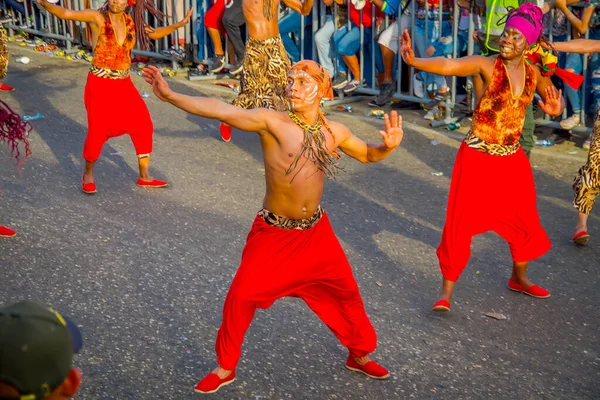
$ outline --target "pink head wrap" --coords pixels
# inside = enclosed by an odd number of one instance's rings
[[[542,19],[543,15],[542,10],[533,3],[526,3],[521,5],[518,9],[511,13],[505,25],[505,28],[514,28],[520,31],[525,37],[529,45],[532,45],[537,42],[543,31]]]

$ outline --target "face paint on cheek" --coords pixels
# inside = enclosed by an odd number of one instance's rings
[[[309,104],[314,104],[315,101],[319,91],[319,88],[317,84],[312,84],[312,88],[308,90],[310,91],[309,92],[306,97],[306,103]]]

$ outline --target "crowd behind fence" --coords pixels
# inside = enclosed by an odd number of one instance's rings
[[[315,0],[312,11],[308,16],[300,16],[297,30],[283,29],[288,50],[291,42],[295,47],[294,54],[290,54],[292,61],[308,58],[326,64],[318,58],[317,39],[325,26],[333,21],[335,30],[330,39],[334,52],[328,63],[333,66],[333,77],[337,76],[344,67],[337,45],[348,43],[337,40],[336,36],[358,35],[359,77],[350,97],[344,90],[337,90],[338,97],[329,101],[330,105],[361,100],[381,93],[380,77],[385,76],[385,67],[380,43],[394,50],[393,74],[393,99],[420,103],[431,103],[431,98],[426,93],[445,90],[446,85],[448,95],[437,102],[446,110],[432,122],[432,126],[442,126],[458,121],[472,111],[474,90],[471,78],[461,79],[456,77],[442,78],[428,74],[415,75],[416,71],[404,63],[400,55],[398,37],[407,28],[413,39],[417,56],[423,57],[432,43],[433,57],[438,55],[455,58],[479,53],[480,49],[472,34],[482,27],[475,0],[460,5],[449,0],[439,0],[439,8],[430,10],[429,1],[402,0],[394,15],[386,14],[376,7],[374,0],[351,0],[346,7],[340,7],[335,0],[330,8],[323,0]],[[207,64],[213,54],[210,38],[204,25],[204,18],[214,0],[198,0],[196,5],[188,0],[156,0],[157,8],[168,16],[169,21],[159,21],[147,14],[146,21],[149,26],[158,26],[181,20],[190,7],[197,8],[191,24],[160,40],[154,40],[150,51],[133,50],[135,54],[169,60],[175,66],[182,61]],[[18,30],[63,44],[68,51],[77,46],[90,46],[91,34],[85,23],[60,20],[53,16],[32,0],[2,0],[3,8],[11,11],[11,20],[4,25],[12,36]],[[581,73],[585,79],[579,94],[580,116],[581,124],[572,131],[591,132],[585,125],[587,112],[594,101],[600,102],[600,55],[593,54],[589,63],[587,55],[582,57]],[[70,9],[100,8],[103,0],[59,0],[59,4]],[[228,77],[227,73],[190,76],[190,79],[217,79]],[[559,124],[546,117],[535,122],[539,125],[559,128]],[[585,37],[600,39],[600,27],[586,31]],[[280,23],[296,11],[281,9]],[[464,99],[465,106],[457,107],[457,95]],[[553,23],[555,10],[551,10],[549,26]],[[570,40],[571,29],[567,29],[567,37],[560,40]],[[548,28],[548,36],[553,40],[553,30]],[[351,21],[358,11],[359,21]],[[356,5],[365,6],[359,12]],[[586,3],[571,5],[576,8]],[[224,51],[226,64],[228,51]]]

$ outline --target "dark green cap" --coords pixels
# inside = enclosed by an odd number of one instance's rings
[[[65,380],[72,366],[72,355],[80,351],[82,344],[82,337],[76,325],[53,310],[32,301],[23,301],[0,309],[0,381],[15,387],[21,394],[21,400],[39,399],[47,396]]]

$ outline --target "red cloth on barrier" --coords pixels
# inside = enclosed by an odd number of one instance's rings
[[[130,77],[123,79],[108,79],[89,74],[84,94],[84,103],[87,111],[88,123],[88,132],[83,151],[83,159],[92,162],[99,158],[104,143],[110,138],[125,134],[129,134],[133,142],[137,154],[148,154],[152,152],[152,146],[153,124],[147,106],[132,82]]]
[[[255,219],[242,254],[242,261],[231,285],[224,304],[222,324],[217,335],[216,350],[219,366],[229,370],[235,369],[240,356],[243,339],[257,308],[267,309],[278,299],[286,296],[302,298],[317,315],[333,332],[354,357],[362,357],[372,352],[376,346],[376,333],[365,311],[359,290],[344,252],[332,229],[326,213],[317,224],[306,230],[287,230],[269,225],[258,215]]]
[[[497,156],[475,150],[462,143],[457,155],[452,176],[445,224],[440,245],[437,250],[441,270],[445,279],[456,281],[467,264],[470,257],[470,247],[473,236],[489,231],[494,231],[508,242],[514,262],[524,262],[538,258],[550,249],[551,244],[540,222],[536,206],[536,194],[531,166],[523,150],[519,149],[515,154],[507,156]]]

